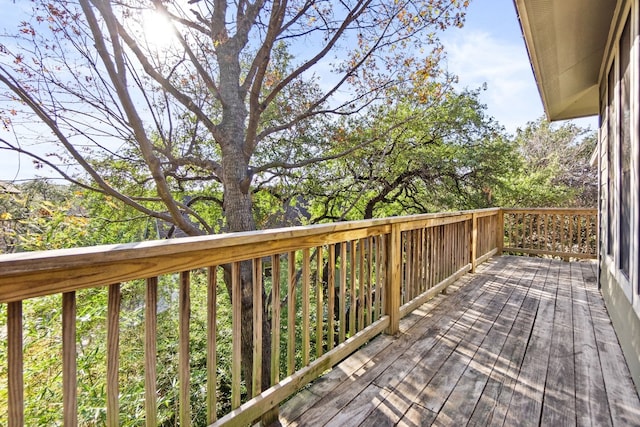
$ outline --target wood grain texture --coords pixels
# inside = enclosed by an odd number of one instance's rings
[[[587,269],[584,268],[584,264],[572,263],[570,267],[570,280],[572,296],[573,318],[574,330],[578,333],[574,333],[575,363],[576,409],[577,423],[583,425],[592,424],[605,427],[612,425],[611,417],[607,400],[606,391],[599,354],[591,350],[598,348],[587,293],[588,286],[585,281],[591,278],[595,279],[587,265]]]
[[[179,315],[178,321],[179,325],[178,348],[178,372],[179,394],[179,417],[181,426],[189,426],[191,422],[190,383],[190,363],[189,340],[190,316],[191,309],[190,304],[190,271],[180,273],[179,306]]]
[[[280,338],[281,320],[280,297],[281,288],[280,265],[280,255],[274,255],[271,257],[272,267],[272,281],[271,308],[272,312],[271,321],[272,338],[271,345],[271,386],[273,386],[279,382],[280,376]]]
[[[7,336],[8,352],[7,356],[8,370],[8,425],[11,427],[22,427],[24,424],[24,389],[23,366],[23,307],[22,302],[13,302],[8,304],[7,311]]]
[[[217,418],[217,344],[217,266],[208,267],[207,282],[207,364],[207,422],[212,424]]]
[[[240,263],[236,262],[231,265],[232,295],[231,294],[232,303],[232,365],[231,372],[232,376],[231,395],[231,403],[232,409],[239,407],[241,402],[241,334],[242,330],[241,313],[241,302],[242,296],[240,270]]]
[[[401,299],[401,294],[400,296],[402,277],[402,252],[401,254],[402,244],[401,234],[399,227],[395,226],[387,243],[387,254],[388,260],[386,263],[388,269],[385,287],[385,305],[384,312],[390,317],[390,325],[386,333],[390,335],[395,335],[399,329],[400,312],[399,311]]]
[[[252,303],[253,335],[253,356],[252,379],[252,389],[251,396],[253,397],[259,394],[262,389],[262,356],[263,352],[262,345],[263,298],[262,271],[262,264],[261,259],[253,259],[252,267],[253,275],[252,282],[253,290],[252,288],[253,299]]]
[[[310,356],[310,299],[311,277],[311,255],[309,249],[303,249],[303,262],[302,301],[302,366],[306,366],[309,364]]]
[[[439,213],[288,228],[144,242],[47,251],[0,255],[0,302],[17,301],[33,297],[116,283],[233,262],[270,256],[275,253],[286,253],[290,251],[359,239],[389,233],[392,225],[400,226],[404,229],[415,229],[462,221],[474,212],[480,215],[495,215],[500,209],[494,208],[485,210]]]
[[[315,291],[316,303],[316,356],[318,357],[323,354],[323,322],[324,314],[322,273],[323,259],[323,247],[318,247],[316,250],[316,254],[315,258],[316,262],[316,272],[315,281],[316,287]]]
[[[13,301],[20,298],[62,292],[66,295],[87,287],[109,287],[108,328],[108,421],[112,426],[118,424],[118,333],[119,291],[111,284],[124,280],[149,278],[146,283],[157,285],[158,275],[179,273],[180,277],[179,316],[179,384],[181,424],[188,425],[190,416],[189,391],[189,278],[193,271],[231,261],[233,342],[232,369],[232,407],[242,412],[255,413],[240,402],[241,367],[241,291],[240,265],[253,263],[253,277],[247,274],[246,282],[252,281],[254,301],[253,325],[260,325],[263,315],[271,315],[272,386],[279,381],[280,331],[286,328],[280,324],[280,301],[287,311],[286,370],[290,378],[296,376],[296,367],[306,380],[317,371],[299,370],[307,365],[319,369],[312,360],[337,346],[341,349],[328,358],[335,363],[335,355],[355,350],[339,344],[357,334],[366,325],[380,318],[386,319],[387,333],[398,335],[404,316],[411,317],[414,310],[420,311],[424,301],[448,286],[470,266],[479,265],[499,250],[496,242],[503,241],[503,250],[528,251],[536,255],[546,245],[556,246],[560,255],[565,248],[580,247],[574,257],[591,257],[588,228],[595,220],[579,210],[489,210],[457,212],[281,230],[161,242],[0,257],[0,301]],[[559,307],[552,312],[550,340],[545,342],[545,329],[535,329],[528,346],[549,347],[549,355],[563,357],[579,345],[586,348],[592,345],[587,338],[564,339],[562,329],[573,329],[574,322],[586,322],[586,311],[572,308],[572,298],[576,291],[571,276],[559,270],[557,282],[572,283],[552,296]],[[145,342],[145,367],[147,424],[154,425],[155,389],[155,350],[157,291],[148,285]],[[209,269],[208,310],[215,315],[208,320],[208,391],[209,422],[215,421],[216,347],[215,305],[216,272]],[[245,385],[259,408],[274,408],[271,393],[267,404],[259,391],[267,380],[261,377],[262,327],[256,326],[253,332],[253,384]],[[558,390],[572,381],[600,391],[600,386],[584,377],[584,368],[575,361],[552,367],[557,370],[543,373]],[[602,414],[582,401],[570,402],[549,397],[538,415],[551,423],[564,421],[560,416],[578,417],[581,405],[595,414]],[[271,311],[261,307],[263,285],[269,290],[269,279],[264,279],[261,263],[265,255],[272,259]],[[458,378],[482,378],[483,370],[472,368],[473,356],[456,354],[452,360],[469,360],[465,369],[451,368]],[[69,357],[75,323],[71,309],[63,308],[63,317],[71,326],[63,327],[64,357]],[[72,396],[73,368],[70,358],[65,363],[64,395]],[[280,295],[280,254],[288,254],[288,263],[283,294]],[[488,375],[484,383],[500,398],[499,376]],[[613,372],[621,370],[616,354],[601,363]],[[544,316],[549,309],[546,301],[540,303],[539,324],[550,321]],[[377,387],[361,389],[380,391],[391,399],[399,398],[378,383]],[[443,390],[453,393],[457,386],[447,379]],[[316,350],[311,350],[311,327],[316,331]],[[497,335],[508,349],[513,340],[507,336]],[[504,245],[502,227],[509,229],[509,245]],[[420,406],[438,412],[437,405],[423,402]],[[561,414],[558,407],[573,404],[573,409]],[[74,397],[65,398],[64,407],[73,407]],[[475,385],[460,389],[475,395]],[[598,358],[584,364],[592,370]],[[501,215],[513,219],[504,224],[500,220]],[[311,250],[318,251],[317,259],[312,260]],[[593,326],[594,334],[606,326]],[[511,248],[515,241],[525,248]],[[476,344],[477,352],[483,351],[482,344]],[[562,373],[575,370],[574,377]],[[70,299],[62,305],[71,306]]]
[[[62,342],[63,352],[62,356],[63,362],[63,409],[64,425],[72,427],[77,426],[78,422],[77,411],[78,411],[77,390],[77,365],[76,328],[76,297],[75,292],[62,294]]]
[[[349,336],[355,335],[356,329],[356,304],[355,306],[356,298],[356,261],[357,257],[356,242],[352,240],[349,244],[349,307],[349,313],[348,326]],[[346,302],[346,295],[345,300]]]
[[[158,281],[157,277],[147,279],[146,286],[145,317],[145,334],[144,338],[145,346],[145,419],[147,427],[151,427],[157,425],[157,396],[156,392],[157,382],[157,312],[158,290]]]
[[[344,342],[346,338],[346,300],[347,278],[347,242],[341,242],[340,245],[339,286],[338,297],[338,343]]]
[[[107,427],[117,427],[119,424],[119,319],[121,299],[119,283],[109,286],[108,297],[107,320],[107,382],[106,386],[107,398]]]
[[[471,272],[475,272],[476,266],[476,260],[478,252],[478,218],[474,213],[472,216],[472,223],[471,240],[470,244],[471,248],[470,259],[471,257]]]
[[[354,355],[339,366],[350,366],[344,373],[339,368],[330,372],[326,381],[320,379],[306,391],[305,402],[297,401],[294,414],[284,405],[281,419],[282,425],[325,425],[334,423],[347,426],[426,425],[532,425],[640,425],[640,404],[597,288],[593,262],[565,262],[542,259],[504,256],[479,266],[476,275],[465,275],[451,287],[456,290],[445,297],[441,295],[412,312],[407,318],[422,317],[409,328],[400,328],[400,335],[373,357]],[[372,345],[389,336],[374,339]]]
[[[327,315],[327,346],[328,350],[333,349],[335,344],[335,278],[336,262],[335,264],[336,250],[335,245],[329,245],[328,272],[327,286],[328,290]]]
[[[380,333],[388,327],[389,318],[385,316],[367,328],[312,362],[310,365],[299,370],[285,380],[265,391],[217,421],[213,426],[226,426],[233,427],[248,424],[292,394],[352,353],[358,348]]]
[[[295,253],[297,252],[293,251],[288,253],[288,264],[287,309],[287,376],[292,375],[295,370],[296,333],[295,323],[296,317],[296,293],[297,286]]]

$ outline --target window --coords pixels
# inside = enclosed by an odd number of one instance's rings
[[[616,150],[615,141],[616,131],[615,127],[616,123],[615,92],[616,83],[615,68],[615,60],[612,64],[608,74],[608,83],[607,81],[608,94],[607,98],[608,112],[607,147],[607,168],[608,172],[607,211],[607,254],[613,256],[614,252],[614,244],[616,227],[615,214],[616,174],[615,152]]]
[[[630,109],[631,103],[631,72],[630,68],[631,42],[631,20],[629,15],[626,22],[619,42],[620,70],[620,131],[618,156],[620,172],[620,208],[619,241],[619,267],[628,280],[630,276],[631,236],[631,113]]]

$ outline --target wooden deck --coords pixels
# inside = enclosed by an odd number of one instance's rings
[[[640,426],[640,403],[596,283],[596,265],[591,262],[570,263],[523,257],[503,256],[491,260],[450,287],[447,296],[441,295],[403,319],[400,337],[380,336],[282,406],[280,418],[282,425],[302,426],[471,425],[524,425],[563,426],[567,425]]]

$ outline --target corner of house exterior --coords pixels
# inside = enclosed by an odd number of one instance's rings
[[[616,332],[617,338],[621,346],[632,378],[637,391],[640,395],[640,321],[627,297],[609,272],[605,263],[601,263],[601,272],[600,279],[601,291],[610,317]]]

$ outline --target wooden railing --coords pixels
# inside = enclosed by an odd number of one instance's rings
[[[18,426],[45,418],[70,424],[138,425],[144,417],[148,426],[163,423],[233,425],[246,425],[264,416],[273,416],[278,404],[382,332],[397,334],[400,319],[500,250],[516,252],[513,242],[528,243],[527,230],[543,231],[542,222],[525,222],[540,212],[522,211],[493,209],[402,217],[130,244],[0,256],[0,311],[6,312],[6,328],[0,322],[0,341],[6,348],[6,362],[0,369],[0,424]],[[579,235],[589,237],[596,227],[578,232],[574,222],[572,239],[563,240],[565,247]],[[44,374],[38,365],[43,359],[52,360]],[[58,326],[43,329],[44,318]],[[42,405],[44,398],[61,400]],[[556,241],[547,231],[547,241]]]
[[[588,258],[595,259],[597,255],[597,232],[598,226],[596,209],[563,209],[548,208],[544,209],[502,209],[504,236],[504,246],[502,250],[507,253],[557,257],[567,260],[574,258]]]

